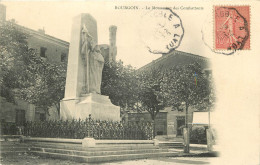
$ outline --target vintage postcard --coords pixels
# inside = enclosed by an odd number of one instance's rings
[[[163,1],[19,1],[0,1],[0,8],[1,100],[0,108],[1,120],[1,164],[46,164],[108,163],[113,164],[191,164],[255,165],[259,164],[260,134],[259,112],[260,108],[260,58],[259,35],[260,23],[259,19],[260,1]]]

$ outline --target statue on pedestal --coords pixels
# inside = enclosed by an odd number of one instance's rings
[[[120,107],[112,104],[109,98],[109,96],[101,95],[101,86],[102,72],[104,65],[104,58],[100,51],[100,46],[97,45],[98,41],[97,30],[97,24],[95,19],[90,14],[86,13],[82,13],[74,18],[73,21],[72,32],[68,58],[68,65],[66,81],[65,93],[65,97],[61,100],[60,105],[60,118],[64,120],[80,119],[84,120],[89,117],[90,114],[94,119],[101,120],[105,120],[120,121]]]
[[[100,88],[101,86],[102,72],[104,64],[104,59],[98,46],[95,42],[92,36],[89,34],[87,29],[85,25],[83,25],[82,32],[82,38],[81,53],[84,65],[84,85],[82,90],[82,94],[95,93],[99,94],[101,93]]]

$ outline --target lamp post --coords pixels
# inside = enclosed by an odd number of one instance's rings
[[[212,151],[213,144],[212,143],[213,139],[212,138],[211,123],[210,118],[210,114],[211,108],[209,108],[208,111],[208,129],[206,130],[207,140],[207,147],[208,151]],[[210,98],[208,98],[208,104],[210,104]],[[211,96],[211,92],[210,90],[210,94]]]
[[[184,144],[184,153],[189,153],[190,151],[189,145],[190,141],[189,129],[188,124],[188,106],[187,102],[182,102],[182,104],[185,104],[185,110],[186,108],[185,114],[186,112],[185,119],[185,127],[183,132]]]

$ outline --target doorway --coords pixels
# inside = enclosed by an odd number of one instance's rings
[[[19,126],[23,126],[26,120],[25,117],[25,110],[21,109],[16,109],[16,125]]]
[[[182,136],[183,134],[183,129],[185,126],[185,117],[183,116],[178,116],[177,119],[177,136]]]

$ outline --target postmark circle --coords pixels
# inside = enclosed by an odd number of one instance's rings
[[[166,8],[167,9],[156,10],[152,10],[145,14],[142,18],[140,33],[141,38],[145,45],[151,53],[158,54],[167,53],[178,48],[181,43],[182,39],[184,35],[184,30],[183,26],[182,21],[179,16],[170,9]]]

